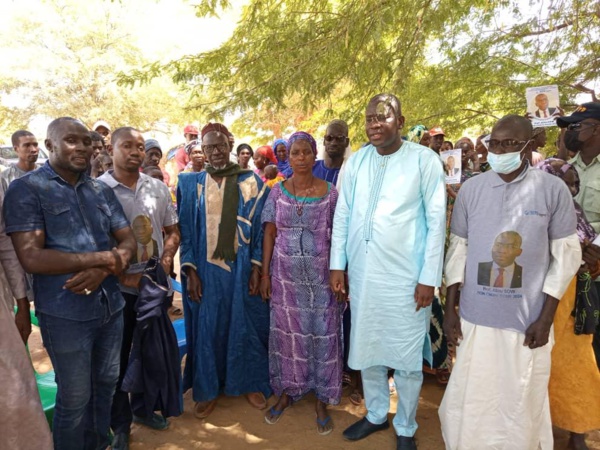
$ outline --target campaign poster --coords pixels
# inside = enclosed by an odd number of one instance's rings
[[[557,85],[550,85],[546,86],[532,87],[526,89],[527,110],[528,116],[532,121],[533,127],[545,127],[556,126],[556,117],[560,115],[559,102],[559,93]]]
[[[440,155],[444,164],[444,169],[446,184],[457,184],[461,183],[461,163],[462,153],[461,149],[454,149],[446,151],[440,153]]]

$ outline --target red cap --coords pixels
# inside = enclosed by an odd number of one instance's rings
[[[442,128],[438,126],[436,126],[429,130],[429,133],[431,137],[438,135],[442,135],[445,136],[445,134]]]
[[[190,124],[184,127],[184,134],[192,134],[198,136],[199,134],[198,128],[195,126]]]

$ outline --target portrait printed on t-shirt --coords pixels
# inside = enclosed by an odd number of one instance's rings
[[[158,256],[158,244],[156,240],[152,238],[153,232],[153,228],[152,223],[149,217],[142,215],[138,215],[133,220],[131,224],[132,230],[137,243],[137,251],[133,256],[130,263],[132,264],[144,263],[154,256]]]
[[[517,231],[506,231],[497,235],[492,246],[492,261],[484,262],[480,262],[478,266],[478,285],[500,288],[508,288],[517,289],[522,287],[522,268],[516,260],[522,254],[522,237]]]

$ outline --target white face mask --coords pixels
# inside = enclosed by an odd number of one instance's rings
[[[522,162],[521,155],[523,151],[527,146],[530,141],[527,142],[520,151],[516,152],[507,153],[501,154],[497,154],[490,152],[488,154],[487,160],[490,165],[491,169],[495,172],[501,174],[508,174],[513,172],[517,170],[520,166]]]

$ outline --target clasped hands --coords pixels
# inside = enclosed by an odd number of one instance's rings
[[[110,256],[101,267],[88,268],[76,273],[64,283],[63,289],[67,289],[76,294],[81,295],[87,295],[96,290],[108,275],[121,275],[129,266],[130,253],[126,250],[114,248],[109,252]],[[125,285],[131,285],[133,281],[128,279]]]

